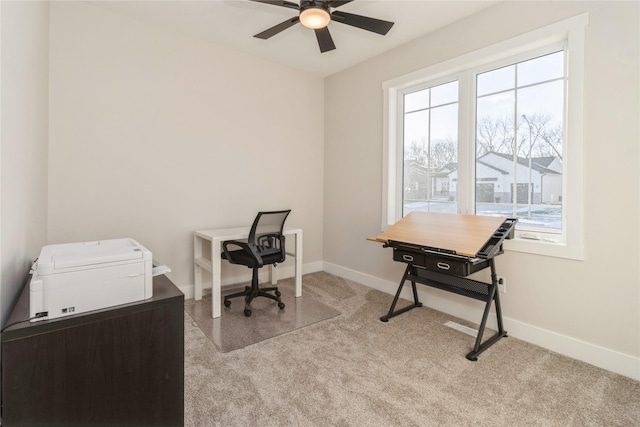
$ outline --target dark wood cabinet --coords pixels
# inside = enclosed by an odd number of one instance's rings
[[[2,334],[2,427],[28,426],[184,426],[184,296],[165,275],[154,277],[152,299],[54,320],[30,323],[26,322],[7,328]],[[7,323],[29,318],[29,285],[23,291]]]

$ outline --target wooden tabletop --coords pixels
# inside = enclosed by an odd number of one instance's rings
[[[376,237],[368,240],[384,243],[395,241],[453,251],[457,254],[465,256],[474,257],[502,224],[506,218],[501,216],[484,216],[423,212],[413,211]]]

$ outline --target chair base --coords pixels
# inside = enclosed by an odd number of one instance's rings
[[[281,293],[277,287],[271,287],[259,288],[258,283],[258,269],[253,269],[252,287],[246,286],[244,291],[231,294],[224,297],[224,303],[225,307],[229,307],[231,303],[230,299],[243,296],[245,297],[245,304],[244,313],[246,317],[250,317],[252,313],[250,305],[253,299],[260,297],[265,297],[277,301],[279,309],[285,309],[285,304],[280,300]],[[270,294],[269,292],[274,292],[274,294]]]

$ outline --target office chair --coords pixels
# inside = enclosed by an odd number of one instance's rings
[[[256,217],[251,228],[247,242],[233,240],[223,242],[223,250],[221,257],[233,264],[245,265],[253,270],[251,287],[246,286],[244,291],[225,296],[224,301],[225,307],[229,307],[231,303],[230,299],[241,296],[245,297],[244,316],[251,317],[251,305],[253,299],[260,296],[276,300],[280,309],[285,307],[280,298],[281,294],[277,287],[269,287],[259,288],[258,279],[258,270],[265,265],[281,263],[285,260],[285,238],[283,234],[284,223],[291,210],[279,211],[259,212]],[[229,250],[235,246],[240,249]],[[274,296],[268,292],[274,292]]]

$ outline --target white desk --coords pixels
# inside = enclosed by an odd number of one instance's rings
[[[202,268],[212,273],[212,318],[221,317],[221,262],[222,242],[229,240],[240,240],[248,238],[250,227],[203,230],[194,232],[194,275],[195,285],[194,298],[199,301],[202,297]],[[295,235],[295,241],[292,246],[288,241],[285,245],[286,250],[294,245],[294,253],[286,252],[286,254],[295,257],[295,297],[302,297],[302,229],[288,227],[284,227],[283,235]],[[211,258],[203,257],[203,246],[207,241],[210,246]],[[273,265],[270,269],[271,283],[275,284],[277,279]]]

